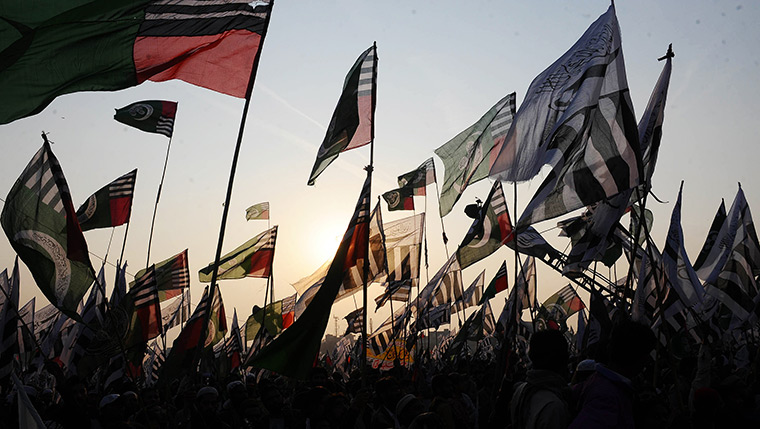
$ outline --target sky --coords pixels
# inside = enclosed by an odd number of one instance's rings
[[[267,228],[267,221],[245,221],[245,208],[262,201],[270,201],[272,225],[279,225],[274,271],[275,300],[294,294],[290,284],[310,274],[333,255],[355,206],[369,159],[369,146],[344,153],[310,187],[305,184],[350,66],[365,49],[377,41],[378,73],[372,198],[396,186],[396,178],[434,155],[439,180],[444,179],[443,164],[432,152],[478,119],[505,94],[517,92],[518,108],[532,79],[564,53],[609,6],[607,1],[373,1],[343,0],[307,1],[277,0],[263,47],[243,140],[223,248],[226,253]],[[757,2],[617,0],[616,5],[631,96],[638,121],[664,63],[656,61],[672,42],[675,53],[660,153],[653,179],[653,192],[663,203],[647,200],[655,218],[652,236],[662,248],[680,183],[684,181],[682,223],[689,255],[694,261],[722,198],[729,207],[741,182],[751,208],[760,207],[756,188],[760,175],[755,111],[760,94],[760,6]],[[112,120],[114,110],[139,100],[162,99],[179,102],[164,186],[157,213],[150,262],[158,262],[188,248],[194,306],[204,289],[196,273],[214,260],[231,161],[245,101],[177,81],[142,85],[115,92],[84,92],[61,96],[39,114],[0,126],[0,199],[4,197],[42,142],[41,132],[46,132],[65,173],[77,208],[91,194],[122,174],[138,168],[132,218],[124,252],[131,275],[145,267],[150,224],[168,141],[165,136],[145,133]],[[241,279],[220,282],[228,318],[236,308],[242,324],[254,305],[264,303],[265,279]],[[123,227],[85,232],[96,271],[105,257],[109,292],[125,232]],[[486,179],[468,188],[452,213],[444,218],[451,253],[471,223],[461,210],[478,197],[484,201],[492,184]],[[428,210],[429,277],[446,261],[435,193],[431,185],[428,202],[417,196],[417,211]],[[514,253],[505,247],[463,272],[465,288],[484,268],[489,281],[505,258],[513,277]],[[512,219],[517,218],[542,181],[543,174],[517,187],[517,208],[513,184],[503,184]],[[542,301],[568,282],[538,262],[538,297]],[[37,309],[47,303],[22,263],[21,303],[37,296]],[[565,251],[569,240],[557,236],[556,219],[534,225],[554,247]],[[0,240],[0,267],[12,268],[15,254],[5,237]],[[353,298],[335,304],[332,315],[341,318],[356,307]],[[383,211],[386,222],[413,214]],[[327,334],[345,330],[345,321],[329,324]],[[375,327],[389,314],[383,310],[371,316]],[[369,302],[382,292],[379,286],[370,287]],[[492,305],[498,314],[505,297],[497,296]]]

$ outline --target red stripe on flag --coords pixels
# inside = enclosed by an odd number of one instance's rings
[[[507,289],[508,285],[507,278],[506,276],[502,276],[495,279],[494,280],[494,285],[496,289],[496,293],[498,293]]]
[[[132,202],[132,197],[120,197],[118,198],[110,198],[109,201],[111,221],[111,226],[114,227],[124,224],[129,221]]]
[[[245,30],[233,30],[218,35],[183,37],[136,37],[133,52],[138,84],[148,80],[158,82],[176,79],[236,97],[244,98],[253,65],[254,58],[260,47],[261,35]]]
[[[247,277],[266,278],[270,276],[274,251],[270,249],[256,251],[252,254],[250,260],[250,268]]]

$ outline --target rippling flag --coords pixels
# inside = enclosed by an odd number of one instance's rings
[[[136,169],[118,178],[89,197],[87,201],[78,209],[76,214],[82,231],[100,228],[113,227],[128,223],[130,218],[137,170]]]
[[[241,98],[245,98],[255,59],[259,55],[271,10],[271,2],[259,0],[252,2],[213,2],[189,0],[129,0],[87,1],[64,0],[55,2],[13,2],[4,4],[0,16],[0,32],[3,36],[0,71],[0,92],[5,99],[0,108],[0,124],[38,113],[60,95],[83,91],[113,91],[137,85],[147,80],[158,82],[177,79],[218,92]]]
[[[171,138],[173,133],[174,121],[176,116],[177,102],[156,100],[148,100],[133,103],[125,107],[116,110],[114,117],[115,120],[122,123],[147,132],[161,134],[167,137]]]

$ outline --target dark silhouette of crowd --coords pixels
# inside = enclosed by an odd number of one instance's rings
[[[760,427],[760,385],[756,377],[760,355],[750,352],[751,365],[736,369],[731,356],[717,348],[704,345],[692,353],[670,354],[671,363],[652,358],[665,346],[658,343],[650,328],[626,321],[618,324],[593,357],[573,355],[564,335],[554,329],[533,333],[524,357],[506,342],[493,359],[463,358],[433,360],[420,353],[415,364],[408,368],[398,365],[387,371],[368,369],[364,380],[358,367],[347,374],[334,368],[315,366],[308,380],[294,380],[269,372],[232,373],[223,379],[207,374],[166,381],[148,387],[125,379],[112,383],[107,391],[77,377],[63,379],[48,367],[23,374],[24,391],[48,428],[170,428],[185,429],[214,428],[355,428],[434,429],[487,428],[728,428]],[[4,388],[1,427],[18,427],[18,396],[13,389]]]

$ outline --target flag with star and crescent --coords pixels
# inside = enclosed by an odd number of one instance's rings
[[[474,214],[475,219],[457,251],[457,258],[462,269],[463,269],[488,256],[513,239],[512,226],[508,213],[505,199],[500,181],[496,181],[493,186],[486,201],[481,207],[473,206],[478,211]]]

